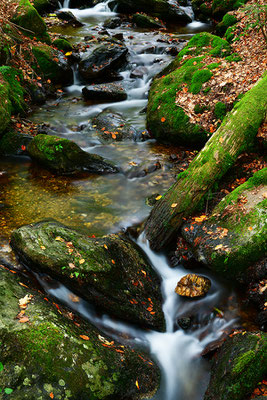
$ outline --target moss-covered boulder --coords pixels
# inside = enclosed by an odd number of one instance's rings
[[[26,148],[30,142],[31,142],[32,138],[30,135],[24,134],[10,130],[10,131],[5,132],[1,138],[0,139],[0,154],[5,156],[12,155],[22,155],[26,154]]]
[[[34,46],[32,50],[36,60],[34,67],[37,72],[43,75],[45,79],[49,79],[55,84],[61,84],[65,85],[73,83],[73,72],[67,60],[64,56],[61,51],[56,50],[46,44]]]
[[[20,113],[24,113],[27,107],[24,98],[24,90],[20,83],[23,81],[22,74],[12,67],[2,66],[0,69],[0,134],[5,131],[9,124],[10,120],[12,114]]]
[[[267,370],[267,334],[254,332],[250,333],[241,332],[226,341],[221,348],[218,354],[212,363],[211,374],[211,378],[204,400],[242,400],[252,393],[257,384],[266,376]]]
[[[87,171],[93,173],[114,173],[119,171],[111,162],[106,161],[103,157],[85,152],[75,143],[69,140],[55,136],[41,134],[34,137],[27,149],[30,157],[39,162],[46,167],[60,174],[71,174],[82,171]]]
[[[228,28],[236,24],[237,22],[237,18],[233,15],[228,13],[226,14],[225,14],[222,20],[219,24],[216,25],[216,33],[220,36],[224,36]]]
[[[67,40],[63,38],[59,38],[53,41],[53,45],[59,50],[64,52],[65,53],[70,52],[74,49],[73,48],[70,42]]]
[[[51,42],[50,38],[47,32],[47,28],[45,22],[39,14],[35,7],[33,7],[29,0],[20,0],[18,7],[15,14],[12,18],[12,22],[21,27],[24,35],[31,37],[35,37],[38,39],[47,43]]]
[[[159,20],[143,13],[136,13],[135,15],[134,13],[132,20],[134,24],[139,27],[144,28],[160,29],[165,27]]]
[[[158,384],[158,371],[154,364],[145,356],[123,346],[104,335],[92,325],[81,323],[78,327],[72,320],[62,316],[72,315],[65,310],[59,310],[46,301],[37,292],[18,284],[20,280],[8,271],[0,267],[0,384],[1,400],[46,400],[52,398],[70,400],[122,399],[129,398],[137,399],[150,397],[157,388]],[[25,311],[24,315],[20,314],[19,300],[27,296],[33,296]],[[139,391],[136,386],[136,379],[139,383]]]
[[[33,5],[34,7],[41,15],[48,12],[51,12],[57,9],[58,7],[58,1],[56,0],[34,0]]]
[[[198,18],[205,20],[209,18],[213,18],[217,20],[222,19],[224,15],[230,11],[237,9],[246,3],[246,0],[192,0],[192,7],[195,14]]]
[[[161,295],[159,279],[142,252],[130,241],[124,236],[115,234],[97,238],[89,238],[56,222],[41,222],[36,224],[24,226],[13,232],[11,243],[12,247],[21,260],[33,269],[39,271],[47,272],[58,279],[68,284],[85,298],[96,305],[100,309],[118,318],[140,324],[144,326],[164,329],[164,319],[161,307]]]
[[[214,270],[220,273],[226,278],[237,278],[251,265],[266,255],[267,232],[266,227],[267,203],[267,167],[253,175],[248,181],[241,185],[223,199],[214,209],[211,216],[207,220],[198,223],[194,223],[192,231],[190,223],[183,226],[182,231],[182,235],[191,246],[198,260],[205,263]]]
[[[155,17],[159,18],[165,21],[173,21],[176,23],[187,23],[192,21],[191,16],[182,8],[175,2],[170,2],[166,0],[117,0],[116,4],[118,12],[126,13],[127,14],[135,12],[143,12]]]
[[[120,45],[109,44],[107,45],[101,45],[96,48],[91,54],[82,60],[79,64],[79,73],[85,81],[98,81],[107,82],[113,77],[115,72],[126,62],[126,58],[129,50],[125,47]]]
[[[147,115],[147,128],[157,140],[168,143],[188,145],[195,147],[202,146],[207,140],[210,134],[200,124],[191,122],[185,106],[185,108],[176,104],[176,95],[178,91],[188,91],[194,94],[200,93],[202,88],[203,83],[207,82],[212,76],[212,70],[217,66],[212,63],[206,65],[205,60],[206,56],[224,57],[230,54],[231,49],[227,41],[220,38],[209,33],[201,33],[194,36],[171,64],[162,72],[161,76],[154,80],[149,92]]]

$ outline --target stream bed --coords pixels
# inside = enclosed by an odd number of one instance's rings
[[[172,58],[167,52],[170,37],[180,40],[178,47],[182,48],[184,40],[188,40],[194,33],[210,29],[209,25],[194,21],[184,27],[173,27],[166,32],[130,28],[125,22],[119,27],[112,30],[112,34],[122,33],[129,53],[127,66],[120,71],[121,84],[127,93],[127,100],[115,103],[91,104],[82,100],[81,94],[84,83],[80,81],[74,66],[74,84],[65,88],[60,99],[50,99],[30,117],[33,122],[49,126],[50,133],[73,140],[86,151],[101,155],[115,163],[120,169],[120,174],[101,176],[59,177],[31,163],[29,158],[4,158],[0,160],[1,182],[0,205],[1,210],[0,229],[0,255],[14,263],[14,256],[8,244],[11,232],[19,226],[49,218],[56,220],[90,235],[100,235],[116,232],[141,222],[147,217],[151,209],[146,203],[146,198],[164,193],[175,180],[176,168],[170,159],[171,153],[180,154],[184,151],[157,144],[153,139],[141,142],[126,141],[101,144],[91,123],[91,119],[106,109],[120,114],[140,132],[145,130],[145,109],[147,102],[147,95],[152,78],[169,63]],[[43,275],[35,275],[45,291],[112,336],[129,344],[148,351],[162,370],[161,388],[153,399],[162,400],[201,400],[207,387],[209,376],[208,363],[200,356],[208,345],[221,338],[226,330],[233,328],[238,321],[238,303],[234,292],[210,272],[199,268],[192,272],[206,275],[212,282],[211,289],[206,297],[190,302],[178,297],[174,291],[177,281],[189,271],[180,265],[173,267],[165,255],[152,252],[142,234],[136,241],[145,253],[162,280],[163,309],[166,321],[166,332],[146,331],[106,316],[99,316],[89,304],[82,299],[76,303],[71,302],[70,290],[58,282],[47,281]],[[100,3],[93,8],[80,10],[71,8],[72,13],[85,25],[77,29],[68,26],[52,27],[50,31],[69,36],[73,44],[83,42],[86,36],[97,33],[96,26],[101,30],[102,24],[117,13],[110,11],[107,3]],[[177,323],[178,319],[190,315],[195,316],[192,326],[186,330],[181,329]],[[146,168],[157,163],[161,168],[151,168],[151,172],[135,176],[129,172],[135,167]],[[142,78],[131,78],[131,71],[142,66],[146,72]],[[213,310],[222,306],[225,312],[222,317]],[[68,2],[64,1],[64,10],[68,9]]]

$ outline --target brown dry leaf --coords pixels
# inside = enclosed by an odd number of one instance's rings
[[[79,335],[81,339],[82,337],[82,339],[87,341],[91,339],[87,336],[85,335]]]
[[[25,316],[19,319],[20,324],[21,323],[25,323],[29,322],[29,318]]]
[[[222,246],[224,245],[220,244],[216,246],[215,249],[215,250],[219,250],[220,249],[224,247]]]
[[[175,208],[177,205],[177,203],[173,203],[171,206],[171,208]]]
[[[71,269],[74,269],[76,266],[72,263],[70,263],[68,264]]]
[[[80,302],[80,298],[77,296],[71,293],[68,295],[68,296],[71,301],[75,303],[76,303]]]
[[[22,308],[26,308],[27,304],[30,302],[33,297],[33,295],[28,295],[28,294],[23,298],[19,299],[19,307]]]

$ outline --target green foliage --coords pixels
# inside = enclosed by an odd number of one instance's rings
[[[261,32],[266,43],[267,45],[267,4],[261,4],[259,0],[256,0],[256,2],[245,7],[244,10],[248,15],[249,17],[249,21],[248,28],[252,27],[257,29]]]
[[[222,121],[225,116],[227,112],[227,108],[225,104],[222,102],[217,102],[214,109],[214,113],[216,118]]]
[[[210,70],[206,69],[201,69],[203,70],[196,71],[193,76],[192,79],[191,83],[190,90],[193,94],[195,94],[199,93],[202,87],[203,83],[207,82],[212,76],[212,72]]]
[[[237,22],[237,18],[233,15],[226,13],[228,14],[225,14],[222,20],[216,27],[216,33],[221,36],[223,36],[229,27],[230,27],[236,24]]]

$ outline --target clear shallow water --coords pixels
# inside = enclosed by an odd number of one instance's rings
[[[127,91],[128,97],[126,101],[110,104],[87,104],[80,98],[83,86],[74,68],[74,84],[66,88],[61,99],[49,101],[32,116],[33,122],[50,124],[51,133],[74,140],[78,144],[87,151],[99,154],[114,161],[123,171],[116,175],[100,176],[83,174],[77,178],[69,177],[56,177],[52,173],[32,164],[28,158],[5,158],[0,160],[0,205],[1,209],[0,226],[0,254],[12,261],[14,256],[10,250],[8,243],[11,231],[21,225],[38,221],[47,218],[53,218],[89,234],[100,235],[120,230],[143,220],[151,209],[145,204],[145,198],[156,193],[163,193],[174,181],[175,171],[169,161],[169,155],[181,150],[158,145],[151,141],[143,143],[125,142],[102,145],[93,130],[81,130],[81,125],[88,125],[92,117],[107,108],[122,115],[137,128],[145,129],[145,115],[141,112],[147,104],[147,93],[152,77],[170,61],[171,57],[165,53],[165,49],[172,43],[163,41],[172,38],[190,38],[195,32],[209,29],[206,25],[195,21],[183,28],[173,28],[173,35],[138,29],[130,30],[126,23],[110,33],[123,33],[129,52],[129,63],[120,73],[123,79],[121,83]],[[163,309],[166,321],[166,332],[146,331],[106,316],[98,316],[92,307],[82,299],[76,304],[71,301],[70,290],[57,282],[49,283],[42,275],[36,276],[46,292],[67,305],[106,332],[131,345],[146,349],[160,366],[162,373],[162,385],[154,400],[202,400],[209,376],[208,366],[200,354],[206,346],[219,338],[225,330],[234,325],[237,318],[237,308],[233,293],[207,271],[205,273],[212,281],[212,288],[206,297],[192,302],[179,298],[174,291],[177,282],[184,274],[190,272],[181,267],[171,268],[165,256],[151,251],[143,237],[139,237],[138,244],[145,252],[162,280]],[[85,35],[97,33],[96,25],[101,26],[105,20],[115,15],[106,4],[101,3],[92,9],[78,10],[70,10],[85,24],[82,28],[54,27],[53,31],[71,36],[74,43],[82,42]],[[157,161],[162,164],[162,168],[142,178],[129,179],[125,173],[135,164],[152,163]],[[196,320],[191,330],[183,331],[177,326],[177,318],[191,314]],[[130,79],[131,70],[139,66],[146,66],[147,72],[142,79]],[[214,307],[223,308],[225,317],[219,318],[214,312]],[[63,7],[69,7],[66,0]],[[92,51],[94,44],[87,51]]]

